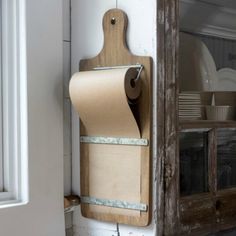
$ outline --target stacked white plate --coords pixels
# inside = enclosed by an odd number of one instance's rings
[[[230,68],[222,68],[217,72],[218,78],[216,89],[218,91],[236,91],[236,70],[234,70]]]
[[[179,118],[182,120],[197,120],[202,118],[202,112],[201,97],[200,93],[192,92],[183,92],[179,94]]]
[[[180,89],[183,91],[214,91],[217,81],[217,71],[215,62],[210,52],[205,44],[199,39],[197,37],[190,34],[180,33],[180,63],[179,67]]]

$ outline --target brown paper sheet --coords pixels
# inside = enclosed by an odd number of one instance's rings
[[[129,99],[137,99],[141,93],[140,83],[133,83],[137,75],[137,71],[133,68],[127,69],[117,69],[97,71],[81,72],[75,74],[72,78],[70,84],[70,94],[72,102],[79,115],[85,131],[82,135],[95,136],[134,138],[140,138],[140,131],[134,116],[129,105]],[[85,144],[89,154],[89,196],[98,198],[127,201],[133,203],[140,203],[140,197],[141,155],[141,147],[137,146],[90,144]],[[138,215],[141,213],[136,211],[94,206],[90,205],[90,210],[97,212],[110,213],[128,215]]]

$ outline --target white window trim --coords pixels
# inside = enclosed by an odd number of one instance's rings
[[[2,72],[2,24],[0,24],[0,192],[4,191],[3,190],[3,150],[2,143],[3,145],[2,134],[3,129],[2,124],[2,91]],[[0,0],[0,12],[2,12],[2,1]],[[2,22],[2,13],[0,13],[0,22]]]
[[[16,204],[24,204],[28,202],[28,149],[27,126],[27,88],[26,77],[27,73],[26,68],[26,35],[25,4],[25,0],[2,0],[2,60],[2,82],[3,126],[3,174],[3,183],[4,187],[3,192],[0,193],[0,208]]]

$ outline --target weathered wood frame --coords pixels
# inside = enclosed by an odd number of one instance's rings
[[[178,59],[179,37],[179,0],[157,0],[157,74],[158,78],[157,87],[157,149],[158,147],[155,178],[157,202],[156,207],[157,211],[156,224],[157,226],[156,235],[160,236],[163,235],[171,236],[182,235],[205,235],[209,233],[231,228],[236,226],[234,218],[236,214],[236,201],[232,201],[236,198],[236,189],[230,189],[217,192],[216,179],[217,175],[216,142],[216,128],[236,127],[235,122],[218,123],[211,122],[195,123],[188,122],[182,123],[178,121]],[[209,137],[208,147],[208,153],[209,159],[208,164],[209,172],[208,176],[209,188],[209,192],[187,197],[180,198],[179,193],[179,166],[178,133],[180,129],[190,129],[209,128],[208,139]],[[217,206],[218,201],[223,202],[225,207],[219,210]],[[203,222],[196,227],[195,222]]]
[[[177,109],[177,92],[178,90],[176,81],[178,77],[178,58],[179,8],[179,0],[157,0],[157,73],[158,77],[157,100],[157,107],[158,141],[157,174],[156,172],[157,186],[157,235],[176,235],[176,229],[178,228],[179,220],[179,198],[178,194],[179,190],[179,185],[178,181],[179,177],[178,150],[178,141],[177,136],[178,130]]]

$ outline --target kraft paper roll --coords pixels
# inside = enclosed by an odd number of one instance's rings
[[[70,84],[70,95],[73,105],[79,114],[83,127],[83,135],[94,136],[136,138],[140,138],[140,131],[129,104],[129,100],[137,99],[140,95],[141,89],[140,81],[135,84],[133,82],[137,75],[137,71],[133,68],[127,69],[117,69],[97,71],[80,72],[75,74],[72,78]],[[81,156],[87,163],[85,168],[89,169],[88,185],[89,191],[89,196],[104,199],[109,199],[125,201],[133,203],[139,203],[141,192],[140,188],[141,164],[141,147],[137,146],[94,144],[81,144]],[[140,216],[140,212],[136,211],[89,205],[89,208],[94,212],[110,213],[133,216]]]
[[[78,72],[71,79],[69,88],[70,90],[70,95],[73,105],[79,114],[81,120],[86,130],[86,134],[92,136],[108,136],[134,138],[140,137],[139,129],[128,103],[128,99],[131,100],[137,99],[140,95],[141,89],[141,84],[139,79],[134,84],[134,79],[136,78],[138,71],[134,68],[118,69],[96,71]]]

